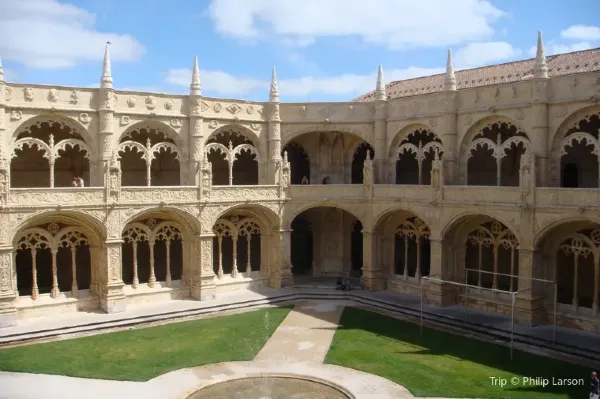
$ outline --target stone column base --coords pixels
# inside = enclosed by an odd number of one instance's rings
[[[109,285],[104,292],[100,295],[100,305],[102,309],[107,313],[117,313],[122,312],[126,310],[125,297],[122,289],[123,285],[122,283],[118,283]]]
[[[435,282],[429,281],[424,283],[423,292],[424,299],[429,303],[437,305],[442,307],[455,305],[457,302],[457,286],[451,284]]]
[[[546,323],[548,320],[547,314],[548,314],[543,297],[539,297],[535,298],[517,298],[517,301],[515,305],[515,322],[526,325],[532,326]],[[549,312],[553,312],[552,308]]]
[[[14,302],[15,298],[14,294],[8,296],[0,297],[0,328],[3,328],[18,325],[18,316],[16,307]]]
[[[379,291],[387,289],[387,277],[380,276],[374,273],[364,273],[363,271],[363,275],[360,280],[360,284],[370,291]]]
[[[200,277],[200,285],[192,285],[190,294],[193,298],[201,301],[212,300],[216,299],[216,285],[214,282],[214,275]]]
[[[282,275],[281,280],[280,288],[291,287],[295,286],[294,285],[294,276],[290,273],[286,273]]]

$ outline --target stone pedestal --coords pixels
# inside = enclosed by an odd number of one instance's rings
[[[0,328],[5,327],[13,326],[17,324],[17,311],[15,305],[16,293],[16,286],[14,286],[13,271],[13,254],[11,246],[10,247],[0,249]]]
[[[100,295],[100,307],[107,313],[118,313],[126,310],[125,297],[123,290],[124,284],[122,280],[121,248],[123,241],[120,239],[112,239],[106,241],[102,252],[106,260],[106,268],[101,271],[101,279],[104,283]]]
[[[216,298],[216,285],[214,279],[215,276],[213,268],[213,243],[214,233],[204,233],[195,237],[195,241],[192,246],[190,261],[191,271],[191,288],[190,293],[192,298],[203,301],[206,300],[211,300]]]

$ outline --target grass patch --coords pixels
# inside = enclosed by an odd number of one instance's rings
[[[468,338],[450,333],[424,327],[422,338],[418,325],[360,309],[346,307],[343,313],[331,347],[326,358],[326,363],[352,368],[384,377],[409,389],[414,396],[445,397],[455,397],[546,399],[587,398],[589,394],[588,386],[591,370],[572,364],[515,350],[513,362],[507,347]],[[583,379],[583,386],[564,386],[552,385],[552,378],[572,378]],[[524,386],[522,376],[548,378],[551,384],[545,387],[532,385]],[[506,378],[507,385],[503,387],[492,384],[490,377]],[[513,377],[518,377],[518,385],[510,384]]]
[[[134,381],[145,381],[170,371],[213,363],[231,361],[247,361],[253,359],[292,308],[289,307],[266,309],[245,313],[205,319],[175,323],[152,327],[109,333],[57,342],[43,343],[10,348],[0,349],[0,370],[7,371],[54,374],[78,377]]]

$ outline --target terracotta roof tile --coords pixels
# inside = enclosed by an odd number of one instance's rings
[[[533,79],[533,69],[535,58],[527,60],[519,61],[459,71],[455,72],[457,81],[457,89],[463,89],[503,83],[509,83]],[[600,48],[580,51],[546,57],[550,77],[554,77],[587,72],[600,71]],[[435,75],[392,82],[386,85],[386,91],[389,99],[439,92],[443,91],[444,73]],[[374,90],[354,100],[364,102],[374,100]]]

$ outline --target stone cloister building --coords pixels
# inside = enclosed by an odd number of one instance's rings
[[[105,54],[100,88],[57,87],[5,82],[0,69],[0,325],[6,326],[28,317],[93,309],[117,313],[130,304],[188,298],[211,300],[224,292],[267,286],[276,288],[294,285],[294,276],[358,276],[368,290],[390,290],[419,295],[422,275],[505,291],[519,291],[516,314],[521,322],[544,322],[553,311],[554,285],[530,279],[556,280],[561,325],[600,331],[600,53],[599,49],[546,57],[540,34],[536,59],[455,72],[449,51],[445,74],[383,84],[383,72],[380,66],[375,90],[349,103],[280,103],[276,76],[273,72],[268,103],[202,97],[198,64],[195,60],[189,96],[114,90],[108,47]],[[471,305],[497,312],[511,312],[510,296],[471,288],[468,297]],[[425,283],[426,300],[443,305],[462,303],[464,292],[447,282]],[[82,177],[85,187],[72,187],[73,177]]]

